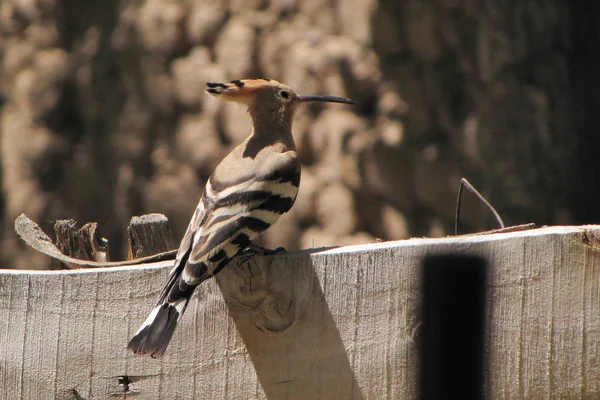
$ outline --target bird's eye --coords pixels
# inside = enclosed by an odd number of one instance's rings
[[[290,93],[289,92],[285,90],[281,90],[279,93],[280,96],[285,99],[289,98]]]

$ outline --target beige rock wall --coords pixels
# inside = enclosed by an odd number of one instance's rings
[[[131,215],[160,211],[168,216],[177,235],[183,232],[210,173],[223,156],[249,133],[250,121],[243,108],[215,100],[203,93],[204,82],[263,76],[283,81],[301,93],[326,93],[351,97],[362,104],[356,108],[336,105],[301,107],[296,116],[294,130],[304,167],[300,194],[295,208],[264,236],[265,245],[293,248],[359,243],[421,235],[441,235],[452,231],[455,197],[460,176],[466,176],[483,191],[509,223],[570,221],[571,210],[561,194],[569,181],[569,169],[563,168],[574,155],[568,93],[569,11],[560,1],[518,3],[504,8],[492,1],[404,0],[265,1],[67,0],[1,0],[0,5],[0,91],[6,99],[0,118],[2,181],[2,265],[21,268],[43,268],[46,261],[21,248],[11,229],[15,217],[23,211],[50,230],[54,219],[98,220],[117,257],[122,253],[123,233]],[[465,228],[494,227],[481,209],[466,202]]]

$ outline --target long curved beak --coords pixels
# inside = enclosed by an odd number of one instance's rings
[[[341,103],[357,105],[358,103],[352,100],[337,96],[317,95],[303,95],[298,97],[298,102],[326,102]]]

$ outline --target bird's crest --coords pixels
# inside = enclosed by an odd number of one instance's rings
[[[259,79],[251,79],[233,80],[227,83],[219,82],[207,82],[207,87],[206,92],[224,100],[234,101],[244,103],[249,103],[254,95],[260,90],[263,90],[267,88],[287,88],[287,86],[277,81],[270,79],[263,78]]]

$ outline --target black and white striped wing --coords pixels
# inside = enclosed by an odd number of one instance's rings
[[[174,265],[169,274],[169,279],[162,291],[158,301],[156,305],[163,303],[176,282],[181,275],[188,261],[188,259],[192,249],[192,245],[195,235],[201,231],[201,227],[207,215],[206,211],[204,194],[201,198],[183,237],[175,259]]]
[[[268,163],[264,174],[261,168],[250,168],[244,173],[237,174],[235,180],[219,181],[218,174],[213,174],[206,186],[205,191],[185,234],[179,249],[174,267],[157,305],[130,341],[128,347],[138,354],[149,354],[153,357],[160,357],[166,349],[175,329],[177,322],[183,313],[196,286],[217,273],[233,258],[244,249],[294,204],[300,180],[300,169],[294,154],[292,157],[281,157],[282,162]]]
[[[292,207],[298,191],[300,172],[298,168],[287,168],[265,175],[254,175],[243,181],[224,186],[213,177],[208,181],[205,193],[208,205],[205,220],[194,236],[191,251],[182,275],[183,281],[190,285],[196,285],[219,272],[228,262],[243,250],[282,215]]]

